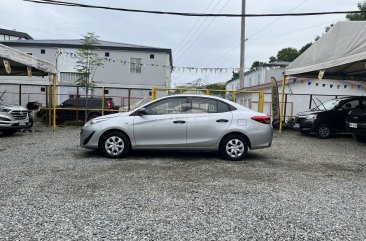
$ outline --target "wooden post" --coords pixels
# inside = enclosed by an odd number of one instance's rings
[[[280,119],[279,130],[280,134],[282,132],[283,124],[284,108],[284,103],[285,105],[284,101],[285,91],[285,85],[286,77],[284,74],[282,82],[282,87],[281,102],[281,106]]]
[[[130,111],[131,105],[131,89],[128,89],[128,111]]]

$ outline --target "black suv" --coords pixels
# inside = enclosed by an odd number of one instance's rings
[[[366,142],[366,104],[365,102],[361,109],[351,110],[347,117],[346,124],[346,129],[352,134],[353,138],[361,142]]]
[[[317,107],[309,111],[303,112],[298,113],[295,123],[294,128],[304,134],[315,133],[317,137],[323,139],[332,137],[336,133],[345,131],[345,124],[348,113],[352,110],[359,109],[366,104],[366,97],[362,96],[360,97],[348,97],[336,99],[331,100],[323,103],[319,103]]]
[[[86,98],[70,98],[65,101],[61,104],[56,107],[56,122],[59,123],[66,121],[85,120],[85,115],[86,105],[87,103],[87,119],[89,120],[102,115],[102,98],[88,98],[86,102]],[[115,106],[112,98],[104,98],[104,115],[110,114],[117,113],[120,106]],[[47,113],[46,109],[43,108],[37,113],[37,117],[41,118],[45,122],[47,119]]]

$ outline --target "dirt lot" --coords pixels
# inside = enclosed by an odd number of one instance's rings
[[[38,127],[39,133],[19,133],[10,137],[0,137],[0,239],[19,240],[201,240],[290,240],[298,239],[324,240],[366,240],[366,145],[353,141],[350,136],[341,135],[329,140],[320,140],[310,136],[304,136],[295,132],[275,133],[273,148],[251,151],[246,161],[236,162],[223,161],[214,153],[154,152],[136,152],[126,159],[114,160],[104,158],[94,151],[79,148],[79,128],[58,128],[56,132]]]

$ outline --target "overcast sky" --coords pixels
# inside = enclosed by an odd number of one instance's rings
[[[105,10],[89,9],[47,5],[24,2],[20,0],[0,0],[0,28],[13,29],[27,33],[36,39],[78,39],[87,32],[95,32],[103,40],[173,49],[174,66],[230,68],[239,68],[240,18],[206,18],[171,16],[121,12]],[[281,48],[289,47],[300,48],[324,32],[324,28],[330,24],[345,20],[345,15],[327,15],[323,16],[246,18],[246,50],[245,65],[249,68],[254,60],[267,61],[270,56],[275,56]],[[241,0],[102,0],[67,0],[80,3],[125,8],[149,10],[204,13],[241,13]],[[357,10],[357,4],[360,0],[246,0],[247,9],[245,13],[279,13]],[[172,81],[177,84],[186,83],[202,77],[208,82],[224,82],[231,78],[231,73],[218,73],[214,74],[197,72],[173,72]]]

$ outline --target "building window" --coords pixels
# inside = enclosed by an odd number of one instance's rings
[[[105,57],[109,57],[110,56],[109,52],[105,52]]]
[[[41,54],[45,54],[46,53],[45,49],[41,49]]]
[[[130,58],[130,73],[141,73],[142,71],[142,59],[140,58]]]
[[[150,54],[150,59],[154,59],[154,54]]]

